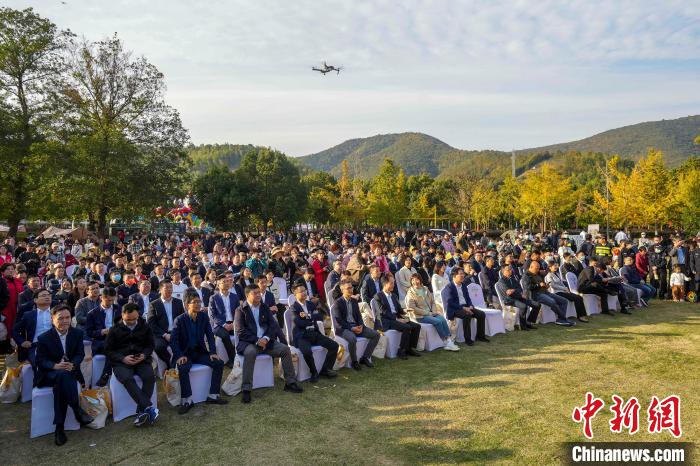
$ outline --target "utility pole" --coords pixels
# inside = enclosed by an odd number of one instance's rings
[[[515,179],[516,173],[515,166],[515,151],[513,148],[512,152],[511,161],[511,174],[514,179]]]
[[[607,156],[604,163],[606,163],[605,168],[606,193],[606,238],[609,242],[610,239],[609,230],[609,172],[607,160]]]

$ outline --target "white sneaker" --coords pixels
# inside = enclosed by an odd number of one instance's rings
[[[451,351],[459,351],[459,347],[456,346],[451,340],[447,340],[445,343],[444,350]]]

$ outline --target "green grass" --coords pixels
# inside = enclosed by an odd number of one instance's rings
[[[633,316],[599,316],[570,330],[548,325],[530,333],[518,332],[495,336],[490,344],[481,344],[453,353],[440,350],[407,361],[379,359],[374,370],[342,371],[336,380],[312,386],[304,383],[305,393],[296,396],[282,391],[280,379],[274,389],[255,390],[252,404],[244,407],[235,396],[227,406],[197,406],[183,417],[160,396],[161,419],[156,427],[137,429],[127,420],[115,424],[109,421],[105,429],[68,432],[69,442],[61,448],[54,447],[52,435],[29,440],[30,403],[0,406],[0,435],[3,447],[3,463],[106,464],[225,464],[440,464],[469,463],[560,464],[560,442],[582,440],[581,426],[571,421],[571,412],[589,390],[606,401],[606,407],[594,420],[595,441],[625,441],[628,434],[611,434],[607,426],[611,395],[637,396],[642,406],[641,431],[630,440],[670,441],[669,433],[653,435],[646,433],[646,410],[651,396],[681,395],[683,440],[697,443],[700,432],[700,397],[697,383],[700,366],[700,307],[695,304],[654,303],[649,309],[636,311]]]

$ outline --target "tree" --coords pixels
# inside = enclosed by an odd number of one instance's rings
[[[69,168],[53,190],[55,195],[64,197],[76,214],[86,214],[96,221],[98,234],[105,235],[108,216],[129,217],[151,213],[154,207],[164,204],[173,197],[182,194],[187,178],[187,158],[184,147],[189,138],[181,122],[178,112],[164,102],[165,87],[163,74],[143,57],[133,58],[116,36],[94,43],[85,41],[72,47],[69,65],[70,72],[57,86],[57,91],[52,96],[56,108],[55,116],[58,123],[53,127],[56,137],[65,139],[70,150],[71,160],[64,165]]]
[[[685,229],[692,231],[700,231],[700,168],[680,172],[673,195],[673,200],[674,210],[677,214],[678,221],[673,223],[677,223]]]
[[[385,159],[381,166],[378,174],[372,179],[370,189],[368,193],[368,217],[371,222],[377,225],[384,225],[393,226],[401,224],[403,219],[407,216],[408,201],[406,187],[406,178],[403,170],[396,166],[394,162],[390,159]]]
[[[653,226],[656,231],[660,225],[668,222],[670,212],[669,208],[671,203],[670,189],[671,175],[665,167],[662,153],[651,148],[647,156],[640,159],[635,167],[629,180],[632,190],[635,194],[633,208],[635,225]]]
[[[246,202],[241,192],[236,175],[224,166],[213,166],[205,173],[198,176],[193,183],[192,190],[193,195],[192,207],[209,223],[218,229],[227,230],[236,227],[241,228],[246,224],[251,205]]]
[[[46,86],[64,71],[63,51],[73,36],[69,31],[59,31],[52,22],[38,15],[30,8],[21,11],[8,8],[0,8],[0,99],[3,108],[0,110],[4,135],[1,140],[0,161],[3,167],[0,177],[1,194],[5,205],[10,237],[16,235],[20,221],[31,213],[27,195],[41,186],[33,175],[38,168],[33,151],[36,144],[44,139],[42,127],[46,122],[47,113]]]
[[[324,225],[330,223],[333,219],[332,213],[334,204],[338,198],[338,188],[335,178],[326,172],[315,172],[305,176],[301,180],[308,194],[308,198],[304,218],[308,223],[316,223]]]
[[[625,227],[629,226],[632,222],[633,218],[633,209],[636,203],[636,195],[629,181],[630,177],[618,168],[619,156],[613,156],[607,163],[607,175],[609,179],[608,185],[609,195],[609,201],[604,194],[598,191],[594,192],[595,206],[601,218],[605,218],[608,214],[611,220],[616,224]]]
[[[302,218],[306,207],[307,197],[307,191],[301,182],[298,167],[282,153],[268,148],[261,148],[252,151],[245,155],[239,168],[235,173],[242,193],[251,206],[251,214],[256,215],[262,222],[265,229],[271,224],[277,227],[287,227],[296,223]]]
[[[544,163],[539,170],[531,170],[524,179],[516,205],[521,219],[528,222],[538,222],[542,232],[561,221],[571,207],[572,201],[570,196],[571,186],[569,178],[564,178],[547,163]]]

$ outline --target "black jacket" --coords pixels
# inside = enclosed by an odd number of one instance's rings
[[[144,354],[145,361],[149,361],[154,348],[154,339],[152,331],[143,318],[139,317],[137,324],[133,331],[131,330],[121,321],[110,329],[105,340],[105,352],[107,356],[112,363],[121,363],[122,359],[129,355],[133,355]]]

